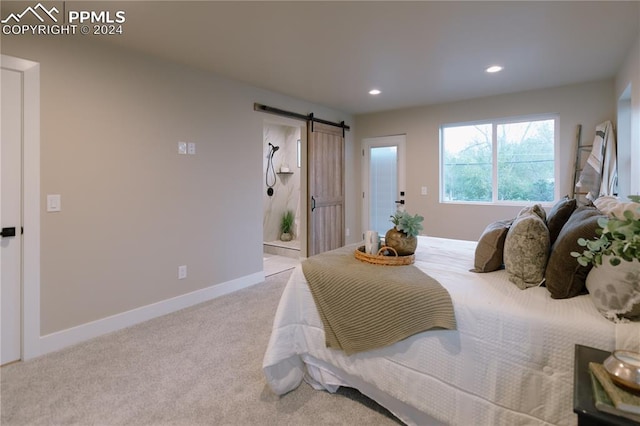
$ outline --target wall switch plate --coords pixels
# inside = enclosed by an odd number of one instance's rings
[[[427,188],[426,186],[422,186],[421,189],[421,195],[427,195]]]
[[[178,142],[178,153],[181,154],[187,154],[187,143],[185,142]]]
[[[47,195],[47,212],[57,212],[61,211],[61,196],[58,194],[49,194],[51,195]]]
[[[178,267],[178,279],[185,279],[187,276],[187,267],[186,265],[182,265]]]
[[[187,144],[187,153],[190,155],[195,155],[196,153],[196,144],[192,142],[191,142]]]

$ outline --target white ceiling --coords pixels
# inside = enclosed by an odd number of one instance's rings
[[[125,10],[124,36],[102,37],[110,42],[223,75],[253,85],[355,114],[438,103],[609,78],[615,75],[640,32],[640,1],[586,1],[500,1],[496,2],[474,1],[411,1],[353,1],[226,2],[212,1],[146,1],[134,2],[85,3],[92,9]],[[504,65],[503,72],[492,75],[483,72],[484,68],[492,64]],[[374,98],[366,92],[376,87],[383,92]],[[79,3],[66,1],[67,10]]]

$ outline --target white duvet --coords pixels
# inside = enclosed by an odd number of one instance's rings
[[[452,296],[458,330],[437,330],[420,333],[386,348],[345,356],[343,352],[326,348],[322,324],[301,268],[295,269],[283,293],[275,318],[271,337],[263,362],[263,369],[269,385],[276,394],[283,394],[296,388],[304,379],[317,388],[335,391],[339,385],[356,387],[389,409],[399,418],[409,424],[494,425],[573,425],[577,419],[573,411],[573,368],[574,344],[580,344],[610,351],[618,347],[637,344],[640,339],[640,324],[617,325],[600,316],[588,295],[554,301],[544,287],[521,290],[508,281],[505,270],[482,274],[471,272],[476,242],[420,237],[415,265],[440,282]]]

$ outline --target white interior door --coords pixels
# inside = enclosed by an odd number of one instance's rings
[[[22,88],[22,73],[2,68],[1,79],[1,108],[0,185],[1,189],[0,204],[0,223],[2,230],[0,260],[1,337],[0,346],[0,365],[20,359],[21,355],[22,271],[22,155],[22,113],[23,109]]]
[[[362,144],[363,150],[363,222],[364,230],[376,230],[380,236],[384,236],[385,232],[393,226],[390,221],[390,217],[399,208],[404,208],[405,192],[405,145],[406,139],[405,135],[388,136],[364,139]]]

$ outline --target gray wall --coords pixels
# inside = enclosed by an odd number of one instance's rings
[[[94,42],[70,37],[3,37],[1,53],[41,63],[41,194],[62,194],[62,212],[46,213],[46,202],[41,201],[41,336],[261,272],[262,268],[263,172],[263,126],[266,114],[253,111],[254,101],[301,113],[314,112],[318,117],[354,125],[350,115],[230,81],[217,76]],[[195,142],[197,155],[178,155],[177,141]],[[353,163],[353,132],[347,132],[347,164]],[[355,228],[357,219],[353,205],[347,204],[347,226]],[[177,280],[178,265],[188,265],[188,279]],[[354,181],[353,170],[348,166],[347,180]]]
[[[514,217],[523,205],[508,206],[445,204],[439,202],[439,128],[443,124],[536,114],[557,113],[560,118],[560,146],[558,162],[561,166],[559,187],[561,196],[570,192],[573,178],[573,166],[575,158],[575,134],[577,124],[582,124],[584,142],[593,140],[596,125],[607,120],[614,120],[615,111],[614,88],[613,80],[602,81],[543,90],[518,93],[445,104],[412,108],[373,114],[356,116],[356,144],[360,143],[365,138],[406,133],[407,147],[407,167],[406,208],[412,214],[419,213],[425,217],[425,227],[423,234],[432,236],[473,240],[478,238],[487,224],[495,220]],[[421,186],[428,186],[428,196],[419,195]]]

